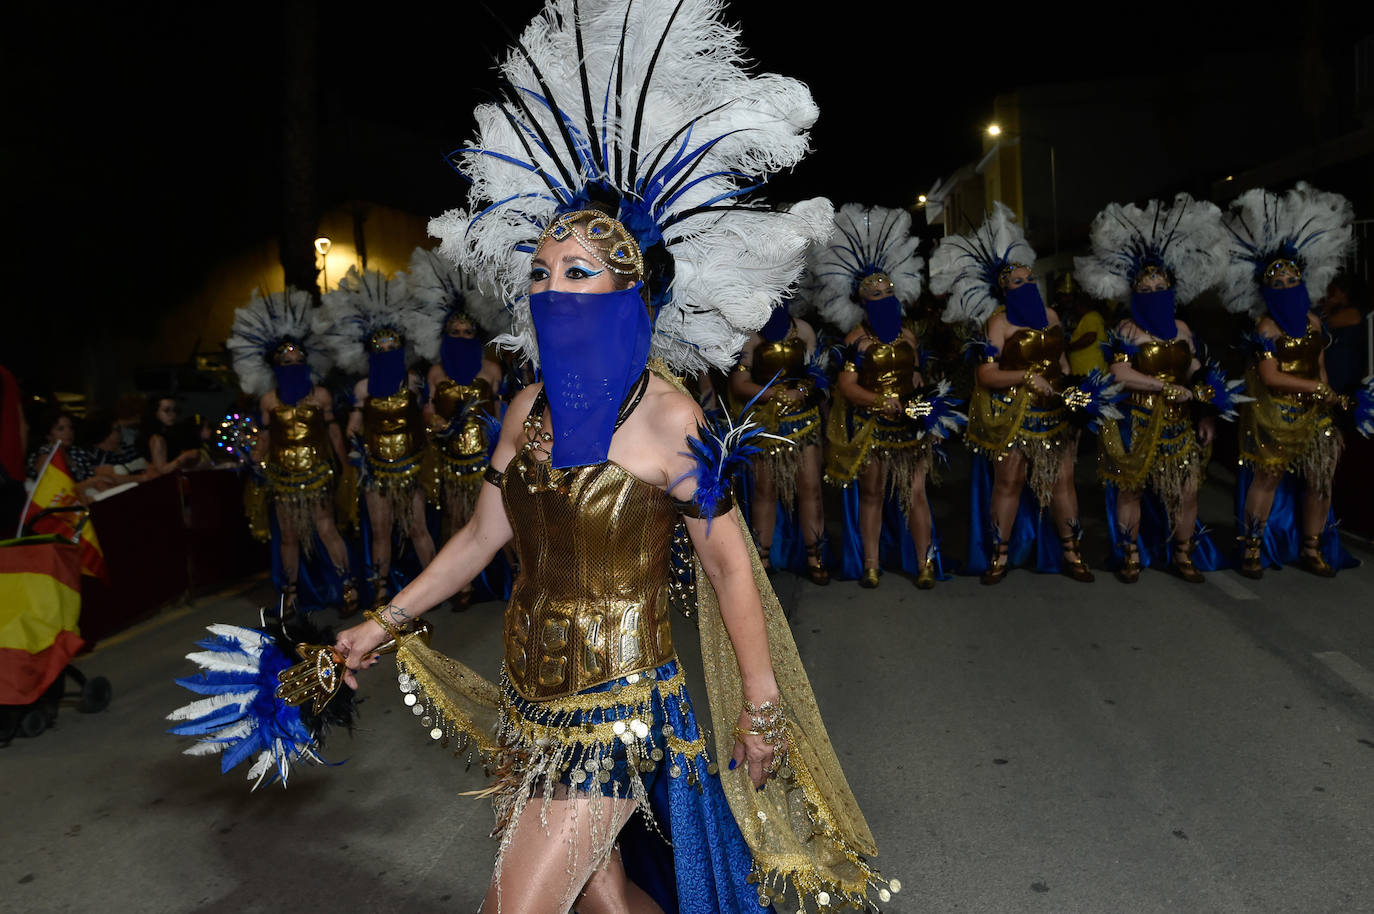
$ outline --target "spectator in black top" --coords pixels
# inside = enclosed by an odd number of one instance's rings
[[[174,397],[167,395],[150,399],[151,413],[145,420],[143,429],[146,437],[149,466],[161,474],[197,467],[206,457],[202,451],[199,431],[194,425],[178,421],[178,407]]]

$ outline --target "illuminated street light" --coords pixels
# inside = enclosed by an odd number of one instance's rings
[[[327,262],[327,255],[332,245],[331,239],[325,236],[319,236],[314,241],[314,247],[321,259],[321,269],[323,280],[323,291],[328,293]]]
[[[927,201],[927,195],[921,193],[917,199],[918,205],[924,206]]]
[[[986,129],[987,134],[991,137],[999,137],[1002,131],[1000,125],[994,123],[989,125]]]

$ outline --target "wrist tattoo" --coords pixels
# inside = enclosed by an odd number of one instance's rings
[[[392,603],[388,603],[382,611],[386,616],[388,620],[397,625],[404,625],[412,620],[413,617],[404,608]]]

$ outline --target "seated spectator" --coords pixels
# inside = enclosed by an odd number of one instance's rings
[[[144,398],[137,394],[129,394],[120,398],[115,407],[114,420],[120,431],[120,441],[112,463],[125,466],[132,471],[145,469],[147,462],[143,455],[145,443],[141,427],[146,406]]]
[[[119,460],[122,455],[121,427],[113,412],[102,410],[93,413],[78,423],[74,449],[82,452],[90,460],[90,475],[86,478],[76,477],[75,481],[83,483],[81,491],[88,495],[105,491],[125,484],[145,481],[159,475],[144,461],[135,457],[139,466],[131,467]]]

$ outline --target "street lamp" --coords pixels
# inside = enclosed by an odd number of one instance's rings
[[[321,259],[321,267],[323,278],[323,283],[324,291],[328,292],[327,263],[327,255],[332,245],[331,239],[325,236],[319,236],[314,241],[314,247]]]
[[[918,205],[923,206],[927,203],[927,195],[923,194],[919,194],[917,200]]]
[[[1037,139],[1047,144],[1049,151],[1052,205],[1052,233],[1054,255],[1057,259],[1059,252],[1056,162],[1055,148],[1053,143],[1043,138],[1025,134],[1018,134],[1011,137],[1011,145],[1023,138]],[[999,124],[991,123],[985,129],[986,134],[999,142],[1003,132]]]

